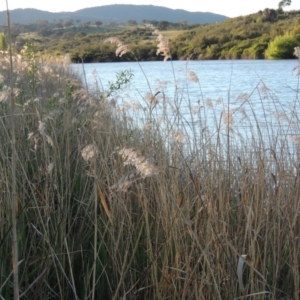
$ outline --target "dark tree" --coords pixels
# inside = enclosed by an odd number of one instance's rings
[[[170,23],[167,21],[160,21],[157,26],[159,30],[167,30],[168,26],[169,28]]]
[[[179,22],[180,26],[182,29],[186,29],[188,24],[186,20],[183,20]]]
[[[57,24],[56,22],[56,26],[58,29],[62,29],[63,27],[63,22],[58,22]]]
[[[91,24],[91,21],[86,21],[88,22],[83,23],[83,27],[85,28],[89,28]]]
[[[94,24],[99,28],[103,23],[100,21],[95,21]]]
[[[128,20],[127,24],[130,26],[136,26],[137,24],[138,23],[134,20]]]
[[[74,21],[72,19],[70,19],[66,21],[65,20],[64,27],[68,28],[66,27],[70,27],[74,25]]]
[[[44,36],[50,35],[52,32],[51,26],[50,25],[48,21],[44,20],[39,20],[37,23],[36,29],[38,33],[39,33]]]
[[[282,0],[278,3],[278,7],[281,8],[286,7],[284,6],[289,6],[291,4],[291,0]]]
[[[272,22],[276,21],[277,13],[274,9],[271,9],[267,8],[265,9],[264,9],[262,17],[263,19],[263,21],[268,22]]]

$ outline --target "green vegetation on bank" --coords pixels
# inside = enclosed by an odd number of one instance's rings
[[[300,27],[299,23],[300,11],[295,11],[285,12],[281,9],[276,10],[270,9],[266,9],[257,13],[246,16],[230,19],[218,24],[208,24],[186,32],[176,37],[171,43],[172,51],[176,58],[185,58],[192,54],[195,59],[241,59],[280,58],[292,58],[292,54],[291,47],[297,47],[300,43]],[[277,43],[287,35],[290,37],[288,43]],[[282,52],[283,55],[276,55]]]
[[[54,23],[50,23],[45,21],[40,21],[35,24],[26,25],[14,24],[11,29],[13,37],[15,50],[19,51],[26,43],[29,40],[35,44],[35,48],[41,53],[46,56],[60,56],[61,54],[69,52],[72,61],[77,62],[97,62],[131,60],[136,59],[141,60],[158,60],[155,49],[157,44],[153,35],[153,31],[143,26],[138,26],[135,22],[130,20],[125,24],[119,24],[111,22],[103,25],[101,21],[80,23],[71,20],[67,22],[58,21]],[[167,31],[169,37],[175,37],[184,30],[197,27],[197,25],[187,25],[186,22],[173,23],[164,21],[148,21],[159,29]],[[135,54],[135,58],[131,56],[126,56],[119,58],[115,56],[115,50],[113,46],[102,42],[112,36],[114,36],[126,41]],[[2,27],[2,31],[6,32],[5,27]]]
[[[300,38],[299,11],[285,11],[281,8],[275,9],[265,9],[254,14],[235,18],[219,23],[200,25],[189,25],[184,21],[177,23],[162,21],[143,21],[151,23],[163,32],[165,36],[169,38],[173,60],[190,58],[195,59],[232,59],[293,58],[291,49],[300,44]],[[156,37],[152,35],[152,31],[142,25],[138,25],[134,20],[130,20],[125,24],[118,24],[114,23],[104,24],[100,20],[93,22],[82,22],[77,20],[57,21],[51,23],[43,21],[28,25],[14,24],[12,28],[13,38],[16,48],[20,49],[28,39],[34,41],[38,50],[46,56],[58,56],[68,51],[73,62],[98,62],[136,60],[158,60],[155,49],[157,44]],[[125,55],[120,58],[115,56],[113,46],[102,42],[112,36],[117,37],[130,47],[135,54],[135,58],[131,55]],[[6,34],[6,29],[2,26],[2,31]],[[3,48],[3,41],[0,45]]]

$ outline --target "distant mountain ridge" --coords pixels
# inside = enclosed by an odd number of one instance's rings
[[[55,19],[57,20],[78,19],[82,22],[92,21],[91,22],[100,20],[104,23],[112,22],[121,23],[127,22],[129,20],[134,20],[139,23],[143,20],[152,20],[174,22],[178,22],[185,20],[189,24],[197,23],[198,24],[221,22],[229,18],[225,16],[208,12],[191,12],[177,8],[176,10],[164,7],[151,5],[131,5],[115,4],[113,5],[108,5],[82,9],[74,12],[62,12],[56,13],[29,8],[30,9],[19,9],[11,10],[10,13],[11,22],[16,23],[25,24],[35,22],[39,20],[46,20],[51,22]],[[0,11],[0,25],[5,25],[6,19],[6,11]]]

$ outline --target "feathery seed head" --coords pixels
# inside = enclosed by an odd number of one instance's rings
[[[136,179],[136,172],[134,171],[132,171],[127,173],[121,177],[117,184],[115,184],[109,188],[113,189],[116,189],[118,191],[126,191],[132,184]]]
[[[124,166],[131,165],[135,170],[131,170],[121,177],[117,184],[110,187],[111,189],[115,189],[118,191],[126,191],[135,181],[156,175],[159,173],[157,166],[157,162],[154,154],[152,158],[143,156],[139,150],[134,148],[121,148],[117,153],[122,157]]]
[[[45,133],[45,123],[41,121],[39,121],[38,130],[41,135],[44,135]]]
[[[156,31],[153,33],[158,35],[157,40],[159,43],[157,46],[157,50],[156,54],[159,55],[159,54],[163,56],[164,56],[164,61],[166,61],[171,58],[169,46],[169,42],[168,38],[164,37],[158,30],[154,30]]]
[[[129,52],[129,50],[127,46],[126,45],[122,45],[117,48],[115,54],[116,52],[116,56],[122,57],[123,55]]]
[[[117,45],[116,54],[116,56],[122,57],[125,54],[130,52],[129,48],[119,39],[115,37],[112,37],[105,40],[104,39],[104,43],[109,43],[113,44],[113,43]]]
[[[0,102],[6,102],[8,100],[10,92],[10,88],[9,88],[6,86],[5,85],[2,89],[2,91],[0,93]]]
[[[146,92],[146,98],[147,100],[150,104],[153,109],[158,103],[159,103],[155,96],[157,95],[152,95],[154,94],[148,92],[147,94]]]
[[[88,162],[94,158],[98,155],[99,151],[96,145],[90,144],[89,144],[82,149],[81,154],[83,158],[86,162]]]
[[[294,48],[294,52],[293,55],[296,56],[299,60],[300,58],[300,47],[298,46]]]
[[[137,171],[138,174],[143,178],[149,177],[158,174],[158,169],[154,160],[154,159],[147,158],[141,154],[141,153],[138,149],[132,148],[123,148],[118,152],[124,160],[123,164],[126,165],[130,165],[134,167]]]
[[[91,103],[90,98],[90,97],[86,90],[82,88],[73,92],[72,95],[75,101],[77,101],[77,105],[80,106],[85,106]]]
[[[30,140],[32,137],[33,139],[34,133],[35,132],[30,132],[28,135],[27,139]]]
[[[146,27],[151,29],[152,31],[153,29],[153,35],[157,35],[157,40],[159,43],[157,46],[157,50],[156,54],[159,55],[159,54],[163,56],[164,56],[164,61],[166,61],[171,58],[169,46],[169,42],[168,38],[164,37],[158,29],[152,24],[145,24]]]
[[[54,144],[52,138],[50,136],[46,134],[45,137],[46,135],[46,140],[49,145],[53,147],[54,147]]]
[[[151,131],[152,127],[153,127],[152,123],[149,122],[147,123],[143,126],[143,130],[146,131]]]
[[[52,172],[54,167],[54,163],[52,161],[47,167],[47,172],[50,176]]]
[[[213,108],[214,106],[212,100],[213,99],[207,98],[205,101],[206,106],[209,108]]]
[[[233,116],[233,112],[232,111],[228,111],[224,113],[222,117],[222,118],[224,125],[228,126],[230,128],[232,127],[234,120]]]
[[[174,130],[172,133],[174,137],[176,142],[180,143],[184,143],[183,142],[185,138],[185,137],[181,131]]]
[[[188,79],[192,82],[196,83],[200,81],[199,80],[196,74],[192,71],[188,71]]]

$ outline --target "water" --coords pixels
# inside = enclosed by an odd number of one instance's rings
[[[110,97],[116,99],[119,107],[126,107],[126,114],[142,124],[146,122],[150,112],[166,129],[168,133],[178,131],[182,132],[197,144],[197,138],[203,138],[200,133],[205,129],[211,133],[225,131],[230,127],[232,142],[236,143],[237,135],[244,141],[255,135],[265,136],[265,142],[272,143],[270,136],[277,136],[290,143],[298,132],[298,115],[300,110],[298,98],[299,80],[297,74],[298,60],[245,60],[209,61],[139,62],[85,64],[84,69],[90,90],[109,91],[110,82],[116,82],[116,74],[129,69],[134,75],[130,83],[117,93]],[[151,92],[153,94],[160,92],[156,97],[158,101],[157,106],[151,110],[151,105],[145,100],[146,94]],[[191,71],[198,77],[199,82],[193,82],[188,79]],[[73,65],[74,69],[82,73],[83,65]],[[168,125],[163,125],[162,118],[167,115]],[[137,113],[139,107],[143,113]],[[169,124],[173,124],[171,129]],[[195,134],[195,130],[200,132]]]
[[[116,78],[116,73],[126,70],[132,70],[134,77],[131,84],[141,92],[149,91],[148,81],[152,90],[156,90],[158,80],[171,83],[174,83],[174,78],[179,81],[185,78],[187,69],[195,72],[200,81],[203,97],[208,98],[216,99],[220,97],[227,99],[229,90],[231,99],[243,93],[251,93],[260,81],[260,80],[279,97],[284,96],[296,96],[292,89],[296,89],[298,84],[298,78],[293,70],[298,66],[298,60],[224,60],[219,61],[189,61],[188,63],[184,61],[166,62],[140,62],[139,64],[134,62],[85,64],[84,66],[88,82],[93,83],[94,81],[93,71],[95,70],[105,89],[109,81],[114,82]],[[199,93],[198,86],[189,86],[189,92],[194,93]],[[74,69],[82,70],[82,65],[73,65]]]

